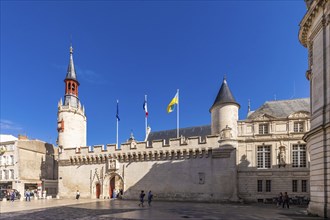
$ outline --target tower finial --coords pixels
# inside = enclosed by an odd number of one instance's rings
[[[70,54],[73,54],[72,39],[72,34],[70,34]]]
[[[248,99],[248,112],[249,114],[251,110],[251,106],[250,99]]]
[[[223,79],[223,81],[226,81],[226,74],[224,74]]]

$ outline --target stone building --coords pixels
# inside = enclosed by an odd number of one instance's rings
[[[93,198],[110,198],[114,191],[124,190],[124,198],[137,199],[141,190],[152,190],[157,199],[195,201],[236,201],[240,200],[265,202],[270,201],[280,192],[287,191],[292,197],[299,196],[309,198],[309,156],[302,136],[310,129],[309,98],[266,102],[261,107],[254,111],[249,111],[247,118],[243,120],[238,119],[239,106],[230,90],[226,78],[222,82],[221,87],[210,110],[211,116],[211,125],[183,128],[179,130],[180,138],[177,138],[176,130],[171,130],[152,132],[147,136],[147,141],[141,142],[136,141],[133,136],[117,150],[116,144],[86,146],[86,116],[78,97],[78,88],[79,84],[73,63],[72,47],[70,50],[70,60],[65,82],[65,102],[59,101],[58,108],[59,180],[59,197],[73,197],[78,189],[82,197]]]
[[[17,189],[22,194],[26,189],[37,190],[40,196],[42,196],[42,192],[46,191],[49,196],[57,196],[58,177],[57,175],[58,171],[57,166],[57,150],[51,144],[38,140],[30,140],[25,136],[21,135],[17,138],[11,135],[6,135],[0,134],[0,189]]]
[[[308,211],[312,213],[325,217],[330,217],[330,185],[329,181],[330,175],[330,157],[329,153],[330,143],[330,0],[305,0],[307,7],[307,11],[300,24],[299,39],[302,45],[308,49],[308,69],[306,72],[306,78],[310,81],[311,127],[309,132],[304,136],[304,140],[307,141],[307,145],[310,155],[310,187],[311,201],[309,205]]]

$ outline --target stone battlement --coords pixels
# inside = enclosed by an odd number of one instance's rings
[[[147,155],[147,157],[159,157],[163,157],[164,155],[168,158],[169,156],[172,157],[187,155],[196,156],[194,155],[204,154],[209,150],[219,147],[219,135],[211,135],[206,137],[202,142],[201,136],[185,138],[183,137],[180,138],[170,139],[168,145],[165,140],[155,140],[151,142],[148,141],[144,142],[138,142],[134,141],[122,143],[120,148],[116,150],[116,144],[98,145],[88,146],[84,146],[76,148],[70,148],[60,149],[60,152],[66,151],[64,155],[63,153],[61,159],[82,160],[97,159],[101,160],[107,158],[120,158],[139,157]]]

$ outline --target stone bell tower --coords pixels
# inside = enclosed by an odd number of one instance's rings
[[[79,83],[76,74],[73,61],[73,49],[71,45],[70,50],[70,58],[66,76],[64,80],[65,84],[65,88],[64,103],[60,100],[58,104],[57,130],[58,132],[58,145],[63,151],[67,148],[75,148],[83,146],[86,146],[86,128],[87,120],[84,107],[81,104],[78,97],[78,91]]]

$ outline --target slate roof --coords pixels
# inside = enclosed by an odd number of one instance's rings
[[[248,119],[254,119],[261,115],[266,114],[276,118],[285,118],[292,114],[296,112],[303,111],[310,112],[310,103],[309,98],[303,98],[299,99],[285,100],[273,101],[269,101],[265,102],[262,106],[253,112],[248,116]],[[180,128],[179,131],[180,136],[182,136],[186,138],[191,137],[201,136],[203,142],[206,138],[206,136],[211,135],[211,125],[203,125],[205,126],[200,126],[184,128]],[[168,144],[170,139],[175,139],[177,136],[177,129],[171,129],[173,130],[168,130],[152,132],[149,135],[147,141],[161,140],[165,140],[166,144]]]
[[[269,101],[265,102],[262,106],[249,115],[247,119],[254,119],[260,116],[261,115],[266,114],[276,118],[286,118],[290,115],[296,112],[303,111],[311,112],[310,111],[310,99],[308,98],[301,98],[299,99],[284,100],[274,101]]]
[[[227,103],[231,104],[235,104],[239,106],[240,106],[236,101],[230,90],[226,80],[224,77],[221,87],[213,104],[211,108],[210,107],[210,111],[215,107],[222,104],[227,104]]]
[[[74,66],[73,57],[73,49],[71,45],[70,50],[70,57],[69,64],[67,70],[67,74],[65,79],[72,79],[78,82],[78,85],[79,85],[79,83],[77,79],[77,78]]]
[[[205,125],[207,126],[200,126],[184,128],[180,128],[179,131],[179,135],[187,138],[188,137],[200,136],[202,137],[202,141],[206,139],[206,136],[211,134],[211,126],[209,125]],[[147,140],[149,141],[160,140],[165,140],[167,144],[168,142],[169,144],[169,139],[172,139],[177,138],[177,130],[175,129],[171,129],[173,130],[168,130],[152,132],[149,135]]]

